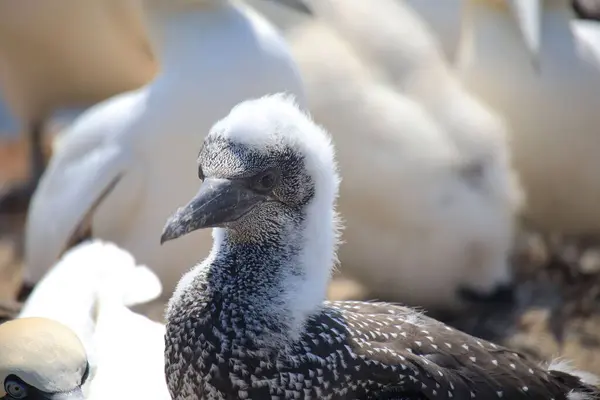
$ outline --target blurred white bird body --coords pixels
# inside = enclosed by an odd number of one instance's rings
[[[453,60],[460,41],[460,34],[461,8],[463,0],[395,0],[398,2],[407,5],[419,14],[440,43],[443,50],[448,59]],[[249,0],[249,3],[285,32],[312,18],[307,15],[283,8],[281,4],[278,6],[273,2],[266,2],[259,0]],[[299,2],[305,4],[304,0],[282,0],[290,4],[294,4]]]
[[[465,2],[471,0],[446,0],[442,2],[435,0],[396,0],[400,3],[404,3],[417,12],[424,21],[439,43],[448,61],[454,62],[457,56],[461,41],[461,33],[465,6]],[[530,31],[533,26],[526,23],[535,19],[536,15],[532,6],[536,0],[531,1],[529,0],[482,0],[499,7],[503,7],[510,6],[514,23],[516,23],[521,35],[521,40],[529,46],[536,46],[534,32]]]
[[[69,250],[39,283],[27,300],[19,317],[42,317],[52,319],[65,325],[76,333],[82,341],[87,351],[90,364],[90,379],[83,389],[88,399],[127,398],[169,399],[163,371],[164,326],[129,310],[127,306],[145,303],[158,297],[161,293],[161,284],[155,274],[145,266],[137,266],[132,256],[111,243],[94,241],[83,243]]]
[[[575,34],[579,40],[578,42],[580,55],[583,59],[588,60],[590,64],[595,66],[600,71],[600,25],[597,21],[583,20],[578,21],[571,21],[571,26]]]
[[[27,222],[25,279],[34,284],[61,253],[78,227],[90,217],[92,236],[112,241],[133,254],[138,262],[150,266],[160,277],[168,298],[182,274],[198,261],[198,254],[208,254],[211,244],[210,233],[202,232],[166,246],[160,246],[159,240],[162,227],[172,210],[183,204],[195,192],[197,185],[194,157],[185,157],[196,153],[211,125],[239,101],[277,91],[286,91],[295,94],[302,103],[303,92],[300,76],[283,39],[265,20],[250,10],[226,1],[160,2],[152,3],[150,29],[162,63],[162,71],[152,83],[142,89],[118,96],[89,110],[56,142],[55,153],[34,197]]]
[[[99,367],[91,383],[91,398],[100,400],[115,397],[123,399],[139,398],[154,399],[170,399],[166,385],[164,370],[164,342],[165,328],[163,324],[155,322],[140,314],[133,312],[109,291],[100,298],[97,311],[96,324],[94,335],[94,346],[96,361]],[[128,376],[128,384],[119,387],[118,394],[115,394],[115,382],[124,376]],[[129,283],[130,287],[142,286],[146,283],[134,280]],[[158,278],[147,268],[146,272],[159,282]],[[132,366],[136,367],[132,374]],[[139,385],[131,384],[138,381]]]
[[[429,29],[435,36],[448,60],[454,60],[460,40],[461,9],[463,0],[446,0],[442,1],[436,0],[400,0],[408,5],[417,12],[427,24]]]
[[[600,29],[595,22],[574,20],[569,3],[565,0],[539,2],[541,30],[539,42],[538,71],[530,65],[528,52],[519,40],[507,9],[484,2],[472,1],[469,6],[458,66],[462,80],[467,86],[502,114],[511,126],[512,137],[510,141],[515,167],[518,171],[528,199],[526,214],[535,225],[544,229],[559,230],[565,233],[596,233],[600,231],[600,214],[597,210],[597,200],[600,195],[600,185],[596,174],[600,167],[600,160],[597,155],[600,141],[597,131],[600,124]]]
[[[340,251],[341,267],[367,285],[375,296],[436,308],[452,308],[457,306],[457,289],[463,286],[488,294],[512,279],[506,259],[512,243],[513,215],[521,200],[519,189],[511,173],[502,122],[464,91],[448,69],[436,42],[408,8],[381,0],[375,10],[360,1],[316,1],[312,4],[332,29],[317,21],[291,33],[290,42],[303,74],[311,114],[333,134],[343,177],[339,207],[346,226]]]

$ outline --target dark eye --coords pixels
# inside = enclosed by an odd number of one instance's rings
[[[199,166],[198,169],[198,175],[199,179],[203,181],[205,179],[205,175],[204,174],[201,166]]]
[[[258,175],[255,179],[255,189],[262,192],[266,192],[272,190],[276,185],[278,183],[279,177],[278,171],[274,170],[268,170]]]
[[[6,393],[11,397],[15,399],[23,399],[27,397],[27,389],[24,384],[13,380],[6,380],[4,385]]]

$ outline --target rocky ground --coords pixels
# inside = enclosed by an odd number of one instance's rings
[[[589,238],[570,238],[557,235],[545,237],[539,234],[530,233],[521,235],[513,258],[518,282],[517,301],[511,306],[499,304],[480,304],[447,321],[461,329],[481,337],[499,342],[545,360],[561,356],[572,360],[577,367],[600,374],[600,244]],[[16,314],[20,306],[16,299],[21,278],[23,225],[25,220],[23,215],[0,216],[0,319]],[[10,142],[0,140],[0,187],[6,183],[18,181],[26,176],[26,147],[23,141]],[[338,276],[330,289],[330,298],[368,298],[368,294],[355,282]]]

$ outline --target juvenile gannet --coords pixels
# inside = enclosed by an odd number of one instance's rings
[[[202,182],[198,193],[169,219],[162,234],[161,242],[171,241],[198,229],[213,228],[214,243],[210,255],[182,278],[167,310],[165,369],[168,387],[173,400],[188,400],[221,398],[342,399],[370,398],[417,399],[594,399],[599,393],[591,377],[562,371],[555,366],[540,366],[523,355],[458,331],[411,309],[387,303],[324,301],[338,237],[338,222],[334,208],[340,180],[329,135],[300,111],[288,96],[275,95],[243,102],[232,109],[229,115],[215,124],[206,138],[198,156],[198,174]]]

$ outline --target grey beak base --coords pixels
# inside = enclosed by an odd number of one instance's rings
[[[179,237],[196,230],[221,226],[226,223],[235,221],[244,215],[257,204],[265,200],[265,196],[255,192],[245,186],[241,180],[233,180],[213,178],[206,178],[202,184],[197,194],[187,205],[179,209],[168,219],[161,236],[161,244]]]

